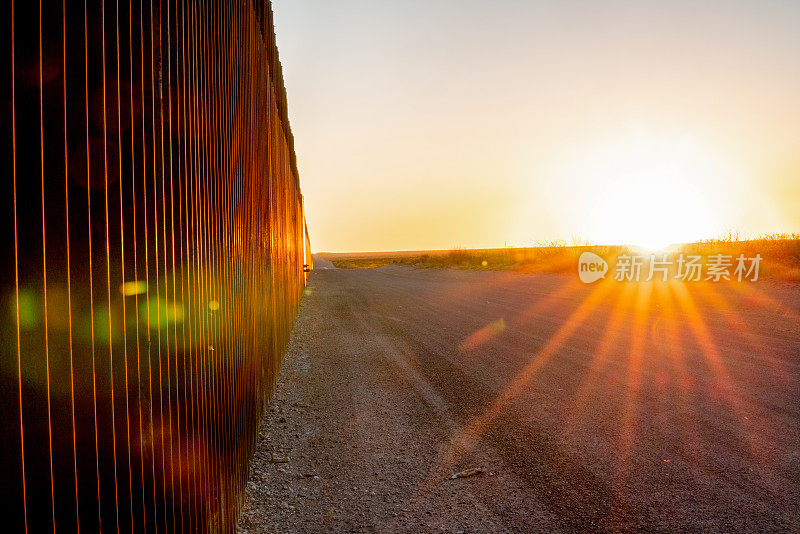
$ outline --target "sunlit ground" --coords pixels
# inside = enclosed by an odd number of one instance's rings
[[[570,279],[553,292],[539,298],[518,316],[498,318],[464,338],[457,348],[468,360],[503,336],[537,331],[543,318],[551,317],[556,325],[548,337],[532,346],[537,347],[491,402],[452,435],[451,446],[442,451],[428,484],[435,485],[437,476],[452,469],[505,417],[523,413],[537,420],[537,406],[523,403],[536,389],[562,389],[549,382],[548,365],[558,367],[576,345],[591,344],[578,385],[562,395],[568,402],[558,416],[562,446],[569,448],[573,440],[583,443],[597,428],[592,426],[599,407],[614,406],[616,425],[607,436],[615,446],[597,458],[585,458],[589,466],[613,457],[615,500],[626,502],[626,487],[635,480],[642,463],[654,460],[637,456],[637,446],[644,437],[661,436],[664,455],[656,460],[667,464],[676,461],[676,445],[681,456],[700,459],[709,466],[725,464],[730,459],[718,457],[721,449],[734,458],[743,455],[749,462],[744,468],[768,491],[781,491],[782,475],[787,459],[776,456],[776,450],[786,446],[786,430],[772,411],[789,407],[764,405],[753,383],[779,391],[797,390],[796,358],[785,354],[787,344],[800,330],[800,312],[796,289],[776,298],[773,285],[732,281],[688,283],[677,280],[642,282],[618,282],[609,277],[590,287]],[[485,293],[514,282],[510,278],[497,276]],[[719,421],[707,422],[708,410],[725,415]],[[708,424],[720,424],[717,436],[708,434]],[[565,301],[575,303],[566,317],[562,317]],[[622,390],[621,400],[612,396]],[[730,420],[734,428],[723,429]],[[776,316],[781,326],[775,329]]]

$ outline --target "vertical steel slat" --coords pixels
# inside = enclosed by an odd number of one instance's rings
[[[234,531],[262,418],[297,311],[309,246],[269,2],[254,0],[223,3],[210,0],[85,0],[76,6],[64,0],[9,4],[9,31],[2,66],[9,80],[0,93],[7,104],[8,120],[2,121],[1,158],[7,173],[6,218],[0,225],[8,260],[0,266],[0,291],[13,312],[2,316],[0,415],[16,437],[3,444],[0,467],[9,479],[0,492],[13,511],[8,520],[11,531],[115,532]]]

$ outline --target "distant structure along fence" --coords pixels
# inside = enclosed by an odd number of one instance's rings
[[[0,395],[3,532],[233,531],[262,412],[270,394],[304,284],[304,265],[309,247],[280,66],[274,42],[271,7],[266,0],[15,1],[3,3],[0,161],[6,174],[0,196],[0,260],[1,374]]]

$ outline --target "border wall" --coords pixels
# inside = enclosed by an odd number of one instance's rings
[[[3,4],[0,164],[5,175],[0,196],[0,415],[3,425],[0,455],[5,532],[234,531],[264,406],[270,395],[298,305],[310,249],[269,3],[265,0],[220,2],[179,0],[85,1],[14,1]]]

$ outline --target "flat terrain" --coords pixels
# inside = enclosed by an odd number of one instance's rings
[[[373,531],[388,532],[506,532],[613,531],[798,532],[800,526],[800,285],[780,282],[686,285],[602,282],[586,287],[573,275],[419,269],[398,266],[344,270],[318,259],[300,310],[274,398],[262,428],[240,524],[241,532]],[[451,474],[478,467],[482,473],[451,481]]]

